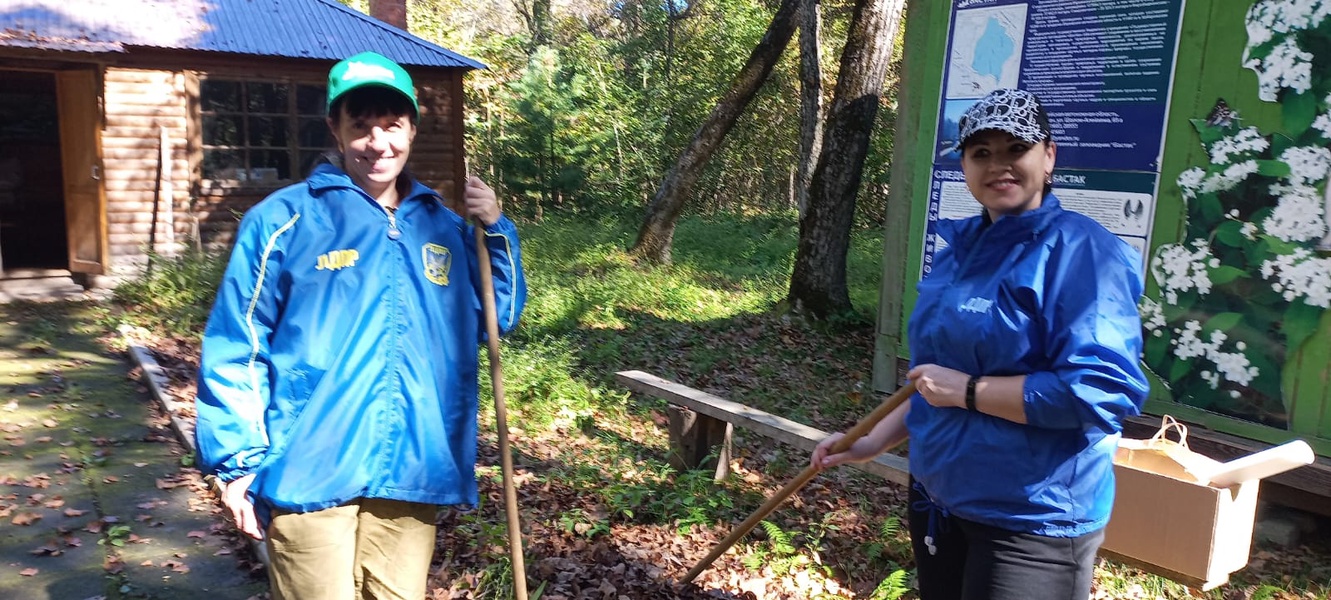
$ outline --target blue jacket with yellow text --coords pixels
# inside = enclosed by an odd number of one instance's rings
[[[205,332],[198,384],[196,440],[202,469],[226,481],[255,473],[250,490],[263,516],[273,508],[305,513],[336,506],[358,498],[381,498],[432,504],[474,504],[478,384],[478,346],[484,331],[474,230],[430,189],[415,181],[394,215],[382,208],[337,167],[324,163],[306,181],[275,192],[245,214]],[[526,296],[516,228],[506,217],[483,229],[491,259],[499,328],[507,332],[517,324]]]
[[[1026,375],[1023,394],[1027,425],[964,409],[933,407],[916,393],[906,420],[910,435],[910,472],[934,504],[960,518],[1008,530],[1070,538],[1099,530],[1108,522],[1114,494],[1113,457],[1125,418],[1139,413],[1149,387],[1139,363],[1142,341],[1137,302],[1142,290],[1139,253],[1092,219],[1063,209],[1051,193],[1037,209],[990,223],[985,215],[954,221],[939,221],[938,232],[947,246],[936,254],[932,272],[918,284],[919,297],[908,327],[912,365],[933,363],[975,375]]]

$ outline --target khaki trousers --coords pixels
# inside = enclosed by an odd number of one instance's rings
[[[435,544],[435,519],[437,506],[380,499],[358,499],[345,505],[308,513],[275,512],[266,535],[266,542],[270,557],[269,579],[273,600],[420,600],[424,597],[429,568]]]

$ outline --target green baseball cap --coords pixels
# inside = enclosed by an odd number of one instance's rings
[[[330,112],[333,104],[336,100],[352,90],[368,86],[380,86],[395,90],[410,100],[417,117],[419,117],[419,106],[411,77],[399,64],[375,52],[364,52],[342,60],[333,66],[329,73],[327,96],[327,107]]]

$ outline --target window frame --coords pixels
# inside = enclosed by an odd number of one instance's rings
[[[196,116],[199,130],[198,136],[199,150],[198,177],[202,188],[216,190],[254,188],[275,189],[305,179],[303,159],[313,153],[323,153],[333,148],[333,141],[325,126],[326,110],[320,101],[318,114],[300,112],[301,88],[312,88],[323,94],[326,90],[326,82],[294,77],[264,77],[221,72],[197,72]],[[246,174],[265,167],[255,166],[254,152],[277,151],[285,153],[289,176],[266,179],[215,177],[207,171],[207,155],[213,151],[234,151],[239,153],[242,164],[235,169]],[[287,86],[286,111],[281,113],[251,110],[247,101],[252,85]],[[263,146],[249,143],[253,119],[285,119],[285,146]],[[206,108],[204,101],[204,88],[210,81],[237,84],[238,98],[236,110],[218,110]],[[208,138],[207,118],[220,117],[235,117],[239,121],[238,144],[218,144]],[[306,146],[301,144],[301,124],[311,119],[317,119],[326,132],[324,146]]]

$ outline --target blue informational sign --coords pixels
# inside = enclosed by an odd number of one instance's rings
[[[1058,147],[1054,187],[1065,207],[1089,214],[1145,254],[1154,212],[1164,133],[1184,0],[954,0],[934,156],[922,276],[930,271],[937,244],[934,225],[938,219],[962,218],[979,213],[980,207],[966,188],[958,154],[952,150],[958,138],[958,117],[975,101],[994,89],[1017,87],[1039,95],[1049,113],[1053,138]]]

